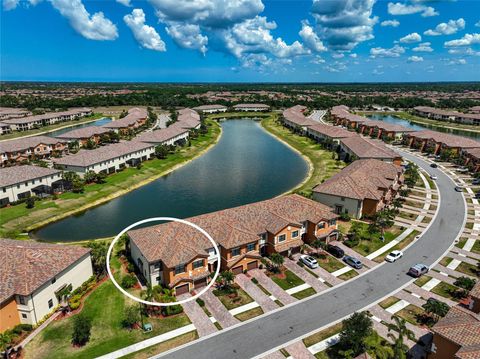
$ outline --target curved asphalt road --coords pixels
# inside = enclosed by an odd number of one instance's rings
[[[412,161],[429,172],[436,174],[438,178],[436,182],[441,196],[440,206],[433,222],[421,238],[405,251],[404,257],[397,263],[382,265],[346,284],[300,302],[291,305],[248,322],[219,332],[168,352],[159,355],[156,357],[177,358],[181,359],[188,358],[252,358],[300,337],[362,309],[397,290],[412,280],[407,274],[408,268],[415,263],[423,263],[430,266],[442,256],[461,232],[466,214],[465,202],[462,195],[454,190],[455,183],[440,170],[431,168],[427,162],[409,154],[399,151],[407,159]]]

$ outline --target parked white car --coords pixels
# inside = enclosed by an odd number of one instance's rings
[[[388,262],[392,263],[396,261],[402,257],[403,257],[403,252],[398,250],[394,250],[385,257],[385,260]]]
[[[310,268],[313,269],[318,267],[318,263],[316,259],[311,256],[306,255],[302,255],[300,258],[301,262],[303,263]]]
[[[429,179],[435,180],[439,179],[438,178],[436,175],[432,174],[431,173],[429,177],[431,178]]]

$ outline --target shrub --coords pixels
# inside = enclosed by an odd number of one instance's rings
[[[75,316],[73,320],[73,325],[72,342],[74,345],[78,345],[83,346],[89,341],[91,333],[91,319],[83,314],[78,314],[80,315]]]
[[[128,263],[127,267],[127,271],[130,273],[134,272],[135,270],[135,268],[133,264],[132,263]]]
[[[197,304],[198,304],[202,307],[206,306],[205,305],[205,303],[202,299],[198,298],[196,300]]]
[[[26,207],[27,209],[31,209],[34,208],[35,204],[35,198],[33,197],[28,197],[26,200]]]
[[[127,328],[132,328],[140,319],[140,313],[139,308],[136,304],[129,306],[125,307],[124,313],[124,317],[122,321],[122,325]]]
[[[174,305],[172,306],[168,306],[163,308],[163,314],[166,316],[178,314],[183,312],[183,307],[180,305]]]
[[[126,289],[131,288],[137,283],[137,278],[133,275],[132,274],[128,274],[122,278],[121,285],[122,287]]]
[[[459,277],[454,283],[454,285],[469,291],[475,286],[476,281],[473,279],[466,277]]]
[[[343,213],[340,215],[340,219],[344,221],[348,221],[347,222],[351,220],[351,218],[349,214],[347,213]]]
[[[258,280],[256,278],[252,278],[251,280],[254,284],[258,284]]]

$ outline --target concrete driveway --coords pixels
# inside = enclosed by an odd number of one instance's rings
[[[462,230],[467,211],[465,201],[461,193],[454,191],[454,182],[439,169],[430,168],[427,162],[405,152],[399,151],[405,157],[438,176],[437,184],[441,198],[438,211],[430,226],[419,240],[406,249],[402,261],[386,265],[380,264],[370,271],[344,284],[258,317],[253,320],[234,326],[203,339],[199,339],[180,348],[161,354],[156,357],[179,358],[252,358],[286,346],[303,337],[367,307],[414,281],[406,274],[409,266],[419,262],[430,266],[440,258],[449,248]]]

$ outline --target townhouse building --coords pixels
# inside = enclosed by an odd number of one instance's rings
[[[228,109],[226,106],[214,104],[210,104],[212,105],[205,105],[199,106],[192,108],[194,110],[200,112],[204,114],[223,113],[227,111]]]
[[[135,107],[128,110],[128,114],[124,117],[113,121],[101,127],[111,130],[115,132],[124,134],[136,130],[142,126],[147,122],[148,115],[148,111],[143,108],[139,108]]]
[[[144,133],[136,137],[135,137],[134,141],[137,141],[152,144],[156,146],[159,145],[174,145],[183,143],[187,141],[189,136],[189,130],[184,128],[181,126],[174,126],[172,125],[167,128]]]
[[[32,136],[0,142],[0,154],[1,166],[18,164],[29,160],[49,158],[53,156],[60,156],[68,151],[68,147],[66,141],[61,139],[45,136]]]
[[[475,173],[480,171],[480,148],[472,148],[468,149],[462,149],[461,156],[462,154],[463,161],[463,165],[466,166]]]
[[[311,126],[318,124],[319,123],[307,117],[305,117],[304,113],[307,109],[305,106],[297,105],[282,111],[282,120],[285,126],[291,129],[301,132],[302,134],[306,134]]]
[[[259,267],[262,256],[278,253],[285,255],[300,251],[301,246],[318,238],[326,241],[336,239],[338,234],[336,220],[337,216],[327,206],[297,195],[290,195],[188,218],[187,220],[199,226],[209,233],[218,245],[221,270],[230,270],[236,274]],[[152,286],[160,284],[174,289],[177,295],[205,286],[208,282],[210,274],[215,271],[218,257],[211,242],[198,231],[188,226],[174,222],[170,222],[145,228],[132,230],[127,233],[130,239],[129,245],[131,256],[138,269]]]
[[[45,113],[41,115],[27,116],[18,118],[8,119],[1,121],[11,126],[12,130],[17,131],[22,131],[29,130],[62,122],[71,121],[92,114],[92,110],[88,108],[77,108],[66,111],[60,112]]]
[[[93,275],[90,253],[90,249],[78,246],[50,244],[31,241],[24,241],[5,239],[0,239],[0,261],[2,269],[0,273],[0,333],[21,323],[35,325],[41,321],[44,317],[56,309],[63,299],[62,294],[76,289]]]
[[[347,162],[358,159],[374,159],[399,165],[401,165],[403,161],[401,156],[396,152],[387,146],[380,140],[372,139],[359,136],[353,136],[340,139],[340,150],[341,157]]]
[[[79,147],[85,147],[89,141],[93,141],[96,144],[100,144],[102,135],[108,134],[114,130],[101,126],[89,126],[69,131],[56,136],[59,139],[70,142],[78,141]]]
[[[308,127],[307,132],[308,137],[313,139],[320,143],[327,145],[332,149],[336,149],[342,139],[353,137],[359,137],[355,132],[349,131],[340,127],[333,126],[319,123],[317,123]]]
[[[374,159],[367,159],[365,160],[358,160],[354,162],[335,175],[313,188],[313,199],[330,207],[338,214],[345,213],[355,218],[370,217],[390,204],[403,182],[403,177],[402,168],[394,164]]]
[[[151,158],[154,155],[155,149],[154,145],[147,143],[136,141],[121,141],[121,142],[107,145],[91,150],[82,150],[75,154],[66,156],[62,158],[53,160],[54,166],[65,171],[72,171],[83,177],[89,171],[93,171],[96,173],[112,174],[129,166],[135,166],[139,163]]]
[[[422,152],[426,152],[439,155],[444,151],[450,151],[455,156],[461,156],[462,151],[469,150],[476,148],[480,148],[480,142],[460,136],[429,130],[425,130],[423,131],[419,131],[407,134],[404,138],[404,142],[407,146],[418,149]]]
[[[367,120],[358,124],[357,129],[358,133],[375,138],[379,139],[392,140],[401,140],[405,134],[415,132],[417,131],[406,127],[401,125],[391,124],[383,121],[373,120],[367,119]]]
[[[449,121],[468,124],[480,125],[480,114],[476,113],[463,113],[456,111],[439,109],[431,107],[425,106],[418,106],[413,109],[414,114],[419,116],[441,121]]]
[[[51,194],[56,191],[63,191],[63,181],[61,171],[54,169],[28,165],[21,166],[16,166],[0,168],[0,206],[4,206],[10,203],[16,202],[34,195],[41,196]]]
[[[12,129],[10,125],[2,122],[0,122],[0,135],[8,134],[12,132]]]
[[[16,108],[0,107],[0,120],[23,117],[30,115],[31,115],[31,112],[27,110]]]
[[[234,111],[245,112],[265,112],[270,110],[270,106],[265,104],[255,103],[247,103],[243,104],[238,104],[233,106]]]

